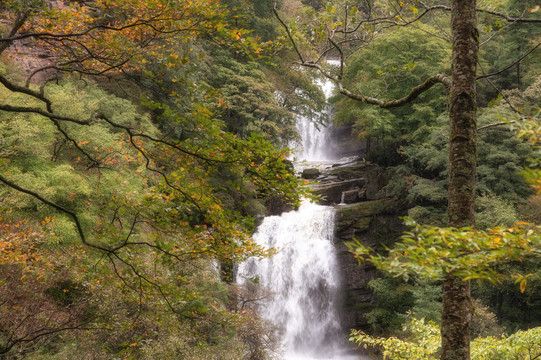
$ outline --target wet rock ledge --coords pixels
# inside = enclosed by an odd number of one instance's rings
[[[324,205],[330,205],[336,207],[335,235],[334,240],[339,260],[343,286],[343,323],[346,329],[356,328],[360,329],[367,328],[365,314],[372,309],[373,296],[368,286],[368,282],[376,277],[376,269],[371,266],[364,264],[360,265],[344,244],[354,239],[374,248],[392,244],[405,229],[399,217],[407,214],[404,204],[400,200],[388,196],[384,189],[390,178],[390,172],[381,166],[361,160],[355,160],[344,164],[330,164],[326,166],[312,169],[308,168],[303,170],[302,176],[313,181],[310,186],[315,194],[320,196],[319,204]]]

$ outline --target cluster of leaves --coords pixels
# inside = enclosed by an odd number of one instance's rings
[[[425,278],[442,280],[446,275],[451,274],[465,280],[474,279],[482,279],[497,283],[505,276],[498,272],[496,266],[508,262],[521,261],[529,257],[538,257],[541,239],[541,226],[525,223],[518,223],[513,228],[497,227],[484,231],[468,228],[444,228],[420,225],[406,217],[405,222],[412,230],[402,235],[402,241],[396,243],[386,256],[370,255],[372,250],[357,242],[349,245],[352,251],[361,258],[369,256],[366,260],[383,269],[394,276],[398,276],[406,278],[415,275]],[[528,275],[515,274],[521,290],[525,290]]]
[[[209,80],[211,85],[220,89],[220,96],[224,98],[222,109],[218,114],[227,126],[227,130],[243,138],[248,136],[252,133],[262,134],[266,139],[278,144],[287,144],[296,138],[295,115],[282,105],[273,93],[273,84],[267,81],[265,74],[257,63],[251,62],[244,64],[223,54],[217,54],[212,57],[214,63],[211,71],[213,75]]]
[[[438,323],[441,315],[441,287],[438,282],[421,279],[412,279],[406,282],[401,279],[389,277],[381,277],[370,281],[369,286],[374,295],[374,301],[370,312],[366,313],[366,319],[371,328],[371,334],[394,334],[400,331],[402,324],[407,320],[409,311],[417,317],[432,321]]]
[[[18,19],[22,13],[26,18],[20,29],[21,35],[14,35],[7,39],[36,39],[35,45],[44,50],[50,51],[63,60],[51,67],[68,72],[77,71],[84,74],[103,74],[109,72],[124,72],[132,70],[142,70],[149,54],[160,56],[182,42],[188,43],[198,37],[210,35],[219,43],[236,48],[238,52],[255,51],[259,52],[266,44],[257,42],[257,38],[248,36],[249,30],[228,25],[228,8],[216,1],[174,2],[155,0],[137,2],[126,0],[113,1],[109,0],[100,0],[90,4],[70,3],[59,8],[50,8],[41,2],[24,3],[24,9],[18,1],[11,1],[5,4],[6,15],[7,19]],[[184,58],[172,53],[169,58],[162,58],[171,67],[182,66]]]
[[[59,285],[65,280],[59,253],[52,249],[47,249],[45,244],[48,234],[41,229],[40,225],[46,226],[52,222],[51,218],[46,218],[39,224],[28,220],[16,221],[11,220],[12,214],[7,214],[0,218],[0,273],[2,280],[0,284],[0,292],[2,299],[0,306],[0,325],[2,332],[0,339],[0,359],[7,355],[12,358],[12,348],[20,351],[27,349],[44,337],[51,336],[65,328],[76,328],[87,322],[88,316],[83,310],[81,304],[75,302],[73,296],[80,288],[71,292]],[[80,252],[74,256],[79,258]]]
[[[15,223],[9,221],[0,216],[0,234],[1,238],[0,249],[0,265],[11,264],[18,264],[22,265],[28,270],[33,268],[33,263],[37,261],[41,260],[37,253],[37,249],[42,242],[45,234],[38,231],[32,231],[28,226],[26,221],[22,220]],[[52,219],[46,218],[43,222],[48,222]]]
[[[441,341],[440,328],[432,322],[427,322],[423,319],[413,319],[404,325],[404,331],[409,335],[405,340],[394,337],[386,338],[376,338],[359,331],[352,331],[350,340],[365,348],[372,348],[380,350],[384,359],[402,359],[406,360],[437,359]],[[519,331],[509,336],[477,338],[471,342],[471,360],[485,360],[500,359],[504,360],[519,359],[527,359],[532,360],[538,358],[541,354],[541,328],[535,328],[525,331]]]
[[[202,109],[193,115],[199,118],[197,135],[182,142],[171,140],[151,141],[159,136],[159,131],[150,121],[150,117],[129,102],[109,94],[89,82],[66,81],[58,85],[50,84],[43,89],[65,117],[82,117],[84,113],[99,113],[104,117],[83,125],[69,123],[56,128],[47,118],[32,114],[0,115],[0,127],[4,136],[1,144],[2,178],[28,191],[26,196],[7,187],[1,188],[2,212],[11,212],[12,219],[46,217],[43,224],[35,223],[37,238],[17,232],[1,233],[2,257],[14,271],[29,263],[46,273],[50,271],[56,275],[47,282],[35,275],[23,290],[38,294],[51,304],[51,312],[61,314],[66,294],[82,288],[86,295],[79,311],[72,307],[65,319],[50,319],[51,326],[41,323],[17,327],[17,321],[24,323],[30,307],[21,307],[17,316],[6,316],[6,329],[15,328],[37,335],[20,334],[15,342],[6,342],[6,350],[16,344],[18,350],[31,348],[21,346],[69,329],[75,330],[104,323],[102,330],[88,333],[89,342],[98,344],[106,338],[112,340],[99,348],[116,353],[155,352],[160,347],[128,345],[154,337],[147,334],[149,328],[156,328],[150,315],[158,313],[163,322],[173,313],[178,325],[169,324],[178,334],[172,336],[191,351],[185,341],[194,341],[207,332],[212,341],[202,340],[202,344],[223,343],[236,335],[235,324],[246,315],[230,313],[224,306],[228,298],[211,287],[222,286],[217,272],[211,271],[203,278],[201,267],[213,258],[224,262],[239,261],[249,256],[267,256],[270,252],[255,245],[249,236],[253,228],[253,220],[224,205],[219,197],[219,192],[232,186],[259,196],[280,195],[293,202],[298,201],[298,182],[284,162],[286,150],[279,150],[256,134],[244,139],[221,130],[220,122],[213,122],[210,113]],[[80,239],[93,250],[68,273],[55,271],[35,262],[34,241],[45,251],[38,258],[56,256],[46,249],[57,247],[68,254],[80,254]],[[212,184],[225,169],[236,175],[231,183]],[[5,290],[10,292],[21,275],[6,283]],[[21,96],[9,96],[10,104],[28,100]],[[68,210],[70,214],[46,205],[41,199]],[[68,263],[76,260],[76,255],[59,257]],[[239,354],[244,345],[239,341],[232,350]],[[128,338],[117,342],[126,346],[112,345],[116,336]],[[12,230],[16,226],[2,219],[3,226]],[[9,315],[10,303],[5,303],[3,308]],[[32,299],[26,291],[20,297]],[[74,223],[72,213],[77,215],[78,223]],[[164,336],[154,341],[166,341]],[[138,319],[137,325],[128,325]]]
[[[520,219],[516,209],[532,193],[532,189],[520,174],[523,166],[527,165],[530,157],[534,156],[530,146],[514,136],[513,132],[502,126],[490,127],[501,114],[510,114],[500,108],[483,110],[479,117],[478,154],[476,193],[478,197],[476,213],[476,225],[482,229],[497,225],[510,226]],[[447,122],[444,116],[440,116],[433,124],[420,128],[412,134],[425,140],[404,144],[400,150],[404,160],[402,164],[395,167],[397,174],[390,187],[396,186],[395,191],[396,196],[404,196],[412,207],[409,212],[409,216],[425,223],[443,225],[446,220],[445,206],[447,202],[447,191],[448,159],[446,154],[448,150],[448,137]]]

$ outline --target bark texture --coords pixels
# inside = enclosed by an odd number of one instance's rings
[[[476,19],[476,0],[453,0],[451,14],[453,38],[452,82],[450,92],[450,163],[448,209],[448,225],[457,227],[474,225],[474,212],[476,164],[476,67],[478,56],[479,44]],[[470,360],[469,327],[472,315],[469,283],[448,274],[443,284],[442,335],[442,360]]]
[[[472,307],[470,295],[470,282],[448,275],[443,283],[442,324],[441,322],[442,349],[441,360],[470,360],[470,344],[469,337],[470,329],[469,329],[472,316]]]
[[[461,226],[474,225],[474,200],[476,161],[476,67],[479,47],[476,24],[475,0],[454,0],[452,15],[453,44],[452,81],[450,93],[450,159],[448,221],[449,226]]]

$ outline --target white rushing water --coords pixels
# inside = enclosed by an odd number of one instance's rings
[[[271,300],[261,304],[258,310],[261,316],[277,326],[280,332],[283,355],[280,359],[289,360],[333,359],[340,360],[359,358],[344,354],[345,346],[337,308],[339,284],[336,254],[332,241],[334,229],[334,208],[305,203],[297,210],[277,216],[266,217],[254,236],[254,240],[265,247],[277,249],[278,253],[272,257],[261,260],[251,259],[240,266],[238,272],[239,283],[243,279],[256,277],[259,284],[271,292]]]
[[[331,142],[331,133],[329,128],[324,124],[315,124],[311,118],[304,116],[297,116],[297,129],[301,138],[301,144],[298,144],[295,148],[295,156],[298,160],[317,161],[322,161],[333,160],[333,154]],[[334,86],[330,80],[319,80],[317,83],[323,91],[327,99],[331,96]],[[328,106],[325,110],[328,116],[331,112],[331,108]]]
[[[254,240],[266,248],[275,248],[278,254],[261,260],[251,259],[240,265],[237,271],[237,282],[241,284],[253,279],[263,289],[270,292],[270,297],[259,304],[258,311],[261,316],[277,327],[282,345],[280,360],[345,360],[362,359],[361,355],[353,355],[346,349],[352,347],[346,340],[339,318],[338,309],[340,285],[336,252],[333,243],[335,213],[333,208],[304,202],[297,211],[293,211],[277,216],[266,217],[254,235]],[[301,166],[323,166],[331,164],[333,157],[329,131],[323,126],[316,127],[309,118],[299,117],[296,122],[302,141],[295,155],[298,160],[304,160],[304,164],[297,163]],[[327,98],[331,96],[333,84],[327,80],[319,83]]]

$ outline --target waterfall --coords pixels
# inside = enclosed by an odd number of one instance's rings
[[[297,129],[301,138],[301,144],[295,147],[295,156],[298,160],[317,161],[333,160],[333,153],[331,144],[330,131],[326,126],[326,124],[315,124],[311,118],[304,116],[297,116]],[[334,86],[332,82],[328,80],[319,80],[315,82],[321,87],[327,99],[332,95],[332,90]],[[328,117],[331,113],[331,109],[328,105],[324,111]]]
[[[338,307],[340,285],[336,252],[332,241],[334,234],[334,208],[314,204],[306,201],[296,210],[277,216],[266,217],[254,235],[254,241],[266,248],[273,248],[278,251],[273,257],[261,259],[250,259],[239,265],[237,272],[237,283],[246,285],[254,283],[269,292],[270,296],[259,304],[257,309],[260,315],[278,328],[281,341],[283,357],[279,360],[338,360],[359,359],[360,355],[347,355],[346,338],[339,320]],[[332,159],[328,132],[324,129],[318,129],[308,118],[300,117],[297,121],[298,130],[302,138],[302,149],[296,155],[299,160],[323,161]],[[320,85],[328,98],[332,90],[332,84],[328,81],[320,81]]]
[[[334,208],[305,203],[297,210],[277,216],[266,217],[254,236],[255,242],[268,248],[275,248],[278,252],[273,257],[260,260],[250,259],[239,268],[239,278],[256,277],[260,285],[271,291],[272,300],[260,305],[259,312],[262,317],[270,321],[280,329],[286,359],[309,359],[324,354],[324,359],[328,359],[339,348],[341,329],[336,308],[339,284],[335,251],[332,242],[334,227]]]

